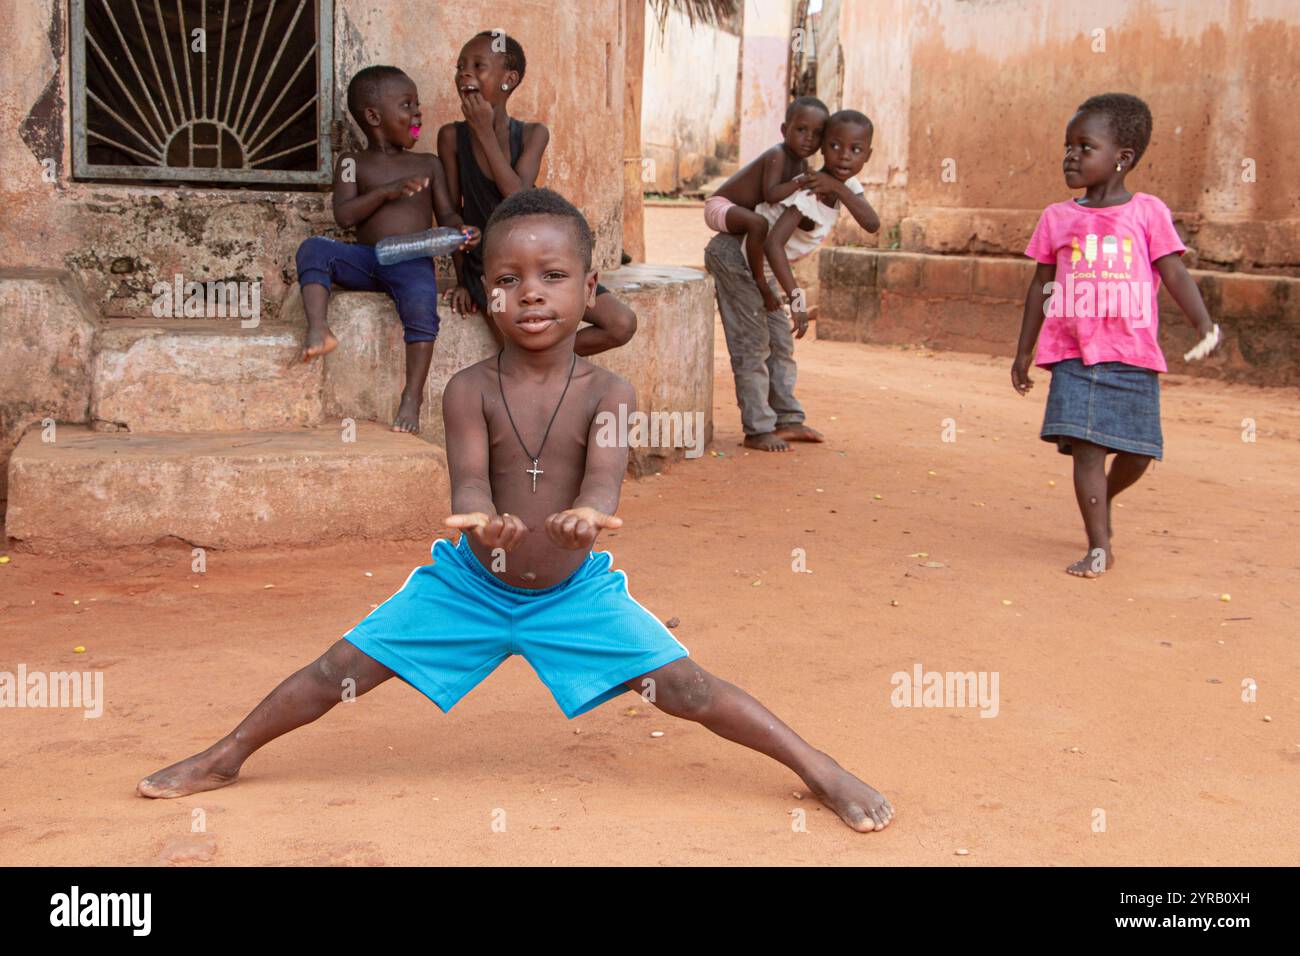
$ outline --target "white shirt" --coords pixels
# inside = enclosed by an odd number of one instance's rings
[[[814,251],[827,237],[838,218],[843,207],[843,202],[839,202],[834,206],[827,206],[814,194],[802,188],[778,203],[760,203],[754,210],[768,220],[773,226],[788,207],[796,207],[804,217],[815,223],[813,230],[806,230],[797,227],[786,242],[785,249],[788,260],[792,263]],[[860,196],[864,191],[862,184],[854,177],[844,181],[851,192]],[[765,271],[772,277],[770,264],[765,261]]]

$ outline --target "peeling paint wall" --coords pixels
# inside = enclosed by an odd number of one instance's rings
[[[1139,94],[1151,107],[1156,125],[1149,149],[1127,181],[1131,188],[1158,195],[1171,207],[1201,267],[1292,272],[1300,271],[1300,199],[1292,159],[1300,142],[1300,132],[1292,120],[1300,70],[1300,4],[1286,0],[1156,3],[1151,0],[1095,0],[1089,4],[1045,3],[1034,0],[875,0],[842,3],[841,40],[846,60],[844,105],[865,110],[876,124],[875,152],[862,176],[883,217],[882,246],[894,241],[915,251],[1020,253],[1041,208],[1068,195],[1059,168],[1064,127],[1079,102],[1096,93],[1118,91]],[[876,242],[846,226],[835,237]],[[1244,181],[1245,162],[1253,160],[1254,182]],[[944,160],[957,174],[952,182],[943,179]]]
[[[0,34],[7,39],[0,89],[0,198],[7,213],[0,227],[1,266],[68,268],[83,285],[92,304],[104,314],[137,314],[148,309],[152,284],[180,272],[190,279],[263,279],[264,314],[270,319],[293,282],[293,254],[300,240],[312,234],[336,234],[326,192],[82,183],[72,181],[67,0],[26,0],[0,5]],[[511,103],[512,115],[547,123],[551,136],[540,181],[571,198],[589,218],[597,237],[596,261],[602,269],[616,265],[621,240],[624,4],[619,0],[462,0],[456,3],[408,0],[399,5],[370,0],[335,0],[336,112],[341,113],[347,79],[362,66],[384,61],[407,70],[420,88],[427,127],[461,118],[452,75],[459,47],[480,29],[503,28],[521,41],[528,58],[527,75]],[[435,148],[432,134],[421,150]]]

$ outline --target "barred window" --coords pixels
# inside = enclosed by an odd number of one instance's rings
[[[330,182],[332,159],[328,132],[333,110],[332,0],[71,0],[74,177],[86,179],[196,181],[208,184],[312,184]]]

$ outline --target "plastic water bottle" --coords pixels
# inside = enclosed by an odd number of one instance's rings
[[[378,262],[382,265],[389,265],[399,262],[420,257],[433,257],[450,255],[461,247],[467,237],[463,230],[451,227],[440,227],[414,234],[391,236],[380,240],[375,246]]]

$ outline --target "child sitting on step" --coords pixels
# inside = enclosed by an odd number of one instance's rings
[[[436,278],[432,258],[411,259],[384,266],[376,259],[375,244],[386,237],[422,232],[430,227],[435,214],[441,226],[463,226],[449,199],[442,167],[435,154],[410,152],[420,136],[422,120],[417,87],[405,73],[392,66],[370,66],[358,72],[347,86],[348,110],[367,138],[367,149],[342,153],[336,162],[333,195],[333,214],[340,227],[356,227],[358,243],[346,243],[324,237],[308,237],[297,250],[296,266],[309,328],[301,357],[305,362],[334,350],[338,341],[327,325],[329,290],[333,284],[356,291],[386,291],[393,299],[406,333],[406,382],[392,430],[417,433],[423,394],[439,324]],[[477,245],[478,236],[474,230],[465,246]]]

